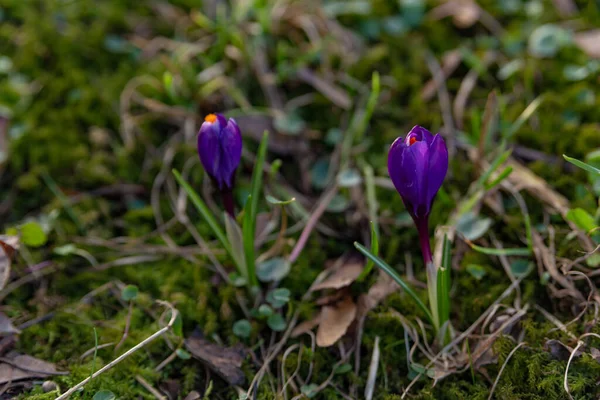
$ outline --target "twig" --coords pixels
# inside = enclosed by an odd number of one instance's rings
[[[568,373],[570,366],[572,360],[580,347],[584,345],[584,343],[580,340],[579,340],[577,345],[572,351],[568,360],[565,372],[563,385],[566,392],[570,399],[573,400],[573,398],[570,392],[568,384]]]
[[[158,400],[166,400],[167,398],[160,393],[141,376],[140,375],[136,375],[136,380]]]
[[[521,342],[509,353],[498,374],[490,391],[490,393],[487,400],[491,400],[496,387],[499,381],[505,367],[512,356],[519,348],[526,344],[526,342]]]
[[[170,330],[176,319],[178,312],[170,303],[158,300],[158,303],[169,308],[171,311],[171,318],[167,325],[156,332],[138,344],[97,371],[89,377],[80,382],[71,388],[66,392],[55,399],[58,400],[64,400],[81,388],[85,386],[89,381],[110,369],[131,355],[169,330]]]
[[[293,263],[297,259],[304,247],[310,235],[316,224],[337,192],[337,186],[333,185],[319,200],[318,205],[314,211],[310,216],[304,229],[289,257],[288,262]]]
[[[365,390],[365,400],[371,400],[373,396],[377,374],[377,370],[379,362],[380,353],[379,344],[380,336],[376,336],[375,340],[374,347],[368,374],[368,378]]]

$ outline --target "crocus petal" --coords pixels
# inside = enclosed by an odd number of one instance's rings
[[[427,195],[430,203],[433,201],[443,182],[447,173],[448,167],[448,151],[444,140],[440,134],[436,134],[431,144],[429,151],[429,167],[427,187]]]
[[[201,126],[197,141],[198,153],[202,164],[208,175],[215,177],[219,168],[221,151],[220,152],[219,135],[219,131],[215,129],[216,123],[208,122],[204,122]]]
[[[231,118],[221,132],[220,145],[220,159],[221,163],[219,169],[219,173],[222,184],[226,185],[230,189],[233,184],[233,177],[241,159],[242,149],[242,138],[239,128],[234,120]]]
[[[239,128],[233,119],[227,120],[220,114],[210,114],[202,125],[198,137],[198,151],[199,157],[207,173],[215,182],[219,189],[231,189],[235,172],[240,162],[242,149],[242,140]]]
[[[429,161],[428,151],[428,146],[426,142],[416,142],[408,147],[402,138],[398,138],[391,146],[388,157],[388,171],[396,189],[401,196],[409,212],[414,215],[421,215],[429,212],[429,206],[427,202],[427,173]]]
[[[405,139],[405,143],[407,146],[410,145],[410,140],[414,137],[418,141],[425,141],[429,146],[433,139],[433,135],[426,129],[418,125],[413,127],[407,135]]]

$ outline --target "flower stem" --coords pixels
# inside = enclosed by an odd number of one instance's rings
[[[221,195],[223,206],[227,213],[234,219],[235,219],[234,203],[233,197],[232,190],[228,189],[224,189],[220,191]]]
[[[424,262],[426,266],[427,286],[429,301],[429,305],[436,330],[437,332],[445,321],[440,321],[438,301],[437,269],[433,262],[430,243],[428,224],[428,218],[415,218],[415,222],[418,230],[420,245]]]

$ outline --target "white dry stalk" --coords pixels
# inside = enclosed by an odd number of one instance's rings
[[[508,362],[516,351],[521,347],[526,344],[526,342],[522,342],[513,348],[513,349],[508,355],[499,372],[490,391],[490,393],[487,400],[491,400],[496,387],[505,368],[508,363]]]
[[[374,347],[368,374],[368,379],[367,384],[365,390],[365,400],[372,400],[375,386],[380,355],[379,343],[380,339],[379,336],[376,336],[375,341]]]
[[[171,318],[167,325],[156,332],[138,344],[97,371],[87,378],[77,384],[60,396],[55,399],[57,400],[63,400],[68,399],[71,395],[84,386],[94,378],[107,371],[128,357],[171,329],[179,312],[169,303],[164,301],[157,301],[158,303],[167,307],[171,310]]]

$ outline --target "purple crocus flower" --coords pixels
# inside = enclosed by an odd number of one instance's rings
[[[242,147],[242,139],[240,130],[233,118],[227,120],[222,114],[210,114],[205,117],[205,121],[202,125],[199,132],[197,142],[199,158],[205,170],[215,183],[223,195],[224,206],[229,213],[233,216],[233,199],[231,195],[231,191],[233,186],[235,173],[241,159]]]
[[[419,232],[422,251],[426,263],[430,263],[432,258],[429,244],[428,223],[428,218],[433,201],[442,184],[448,170],[448,153],[446,145],[440,134],[433,135],[426,129],[416,125],[404,138],[398,137],[391,146],[388,155],[388,168],[389,174],[407,209],[414,221]]]

